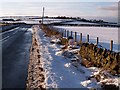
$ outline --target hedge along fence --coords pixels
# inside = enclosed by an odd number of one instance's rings
[[[86,40],[86,42],[84,42],[82,41],[83,37],[81,32],[79,35],[80,35],[79,37],[79,41],[78,41],[77,32],[70,31],[64,30],[62,31],[64,31],[63,35],[64,37],[73,36],[75,40],[75,41],[79,43],[80,47],[80,49],[79,53],[83,59],[82,62],[82,64],[86,66],[86,67],[90,67],[93,66],[102,68],[108,70],[111,74],[116,75],[116,74],[120,74],[120,52],[114,52],[113,49],[113,40],[110,41],[110,48],[109,50],[104,48],[100,48],[98,47],[99,45],[99,37],[96,38],[96,44],[91,43],[90,45],[89,41],[89,37],[90,39],[89,35],[87,35]]]

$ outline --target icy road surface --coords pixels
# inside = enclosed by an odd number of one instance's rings
[[[3,33],[1,33],[2,37],[2,46],[3,44],[2,49],[3,49],[2,54],[2,88],[25,88],[26,86],[27,75],[28,69],[27,71],[29,60],[29,53],[31,44],[32,40],[31,42],[32,36],[31,29],[31,25],[26,25],[24,26],[23,26],[7,31]]]

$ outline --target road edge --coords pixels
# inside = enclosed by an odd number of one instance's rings
[[[42,66],[41,60],[40,49],[40,43],[38,37],[37,38],[38,30],[39,30],[37,26],[33,26],[32,29],[33,29],[32,40],[32,45],[30,51],[30,61],[28,67],[28,74],[26,86],[26,90],[37,89],[45,90],[45,81],[44,70]]]

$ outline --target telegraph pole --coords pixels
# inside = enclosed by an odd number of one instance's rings
[[[44,13],[44,6],[43,8],[42,19],[42,23],[43,25]]]

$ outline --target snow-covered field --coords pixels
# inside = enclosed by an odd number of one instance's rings
[[[7,23],[12,23],[23,22],[29,24],[39,24],[41,22],[38,22],[43,20],[41,19],[26,19],[28,20],[15,21],[16,22],[12,21],[4,21],[0,20],[0,23],[4,23],[2,22]],[[44,24],[57,23],[67,21],[70,19],[52,19],[44,18],[44,23],[43,21]]]
[[[118,50],[118,43],[119,45],[118,40],[118,28],[106,27],[85,27],[71,26],[53,26],[55,27],[61,29],[59,30],[64,30],[65,29],[70,31],[77,32],[78,38],[77,38],[79,41],[80,36],[79,36],[81,32],[83,35],[83,40],[85,43],[86,39],[88,33],[90,37],[90,43],[96,43],[96,38],[99,37],[99,44],[103,46],[103,48],[105,48],[109,49],[110,47],[110,42],[112,39],[114,44],[113,47],[114,52],[115,51],[120,51],[120,50]]]
[[[44,24],[57,23],[59,23],[67,21],[71,21],[71,19],[44,19]]]
[[[67,22],[63,24],[89,24],[92,25],[90,24],[100,25],[96,23],[83,22],[81,21],[75,21],[71,22]]]
[[[41,28],[38,32],[38,37],[40,42],[41,58],[44,70],[45,70],[45,79],[46,87],[49,88],[100,88],[101,86],[101,82],[104,82],[108,80],[103,81],[102,79],[100,82],[95,81],[97,80],[93,78],[89,80],[88,81],[88,77],[90,77],[91,76],[99,73],[100,69],[94,67],[88,68],[84,68],[86,67],[79,65],[81,64],[77,65],[80,67],[76,68],[75,65],[74,67],[70,61],[70,58],[64,57],[61,53],[60,49],[62,46],[55,44],[49,42],[53,39],[51,39],[49,38],[44,36],[44,34],[41,30]],[[112,80],[112,84],[113,83],[118,86],[118,77],[114,77],[112,76],[110,80]],[[106,73],[105,71],[104,73]]]
[[[71,21],[71,19],[50,19],[44,18],[43,23],[45,24],[58,23],[67,21]],[[41,22],[38,22],[43,20],[41,19],[32,19],[28,20],[18,21],[19,22],[24,22],[28,24],[39,24]]]
[[[91,24],[89,25],[93,24],[91,25],[95,24],[93,25],[99,25],[101,24],[100,23],[93,23],[87,22],[77,21],[73,21],[71,22],[67,22],[63,24]],[[101,23],[102,24],[107,25],[117,25],[117,23],[108,23],[110,24],[106,23]]]

